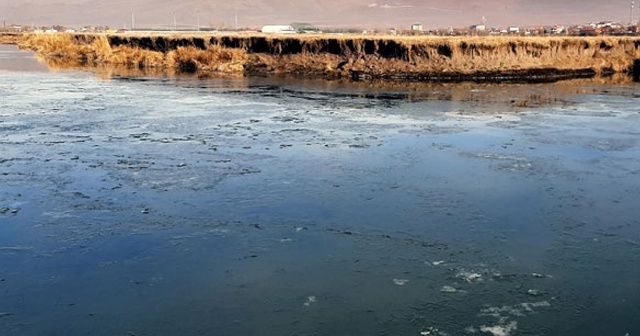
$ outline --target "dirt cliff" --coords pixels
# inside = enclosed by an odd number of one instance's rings
[[[640,59],[640,38],[630,37],[386,37],[379,36],[295,35],[196,34],[192,35],[90,34],[34,34],[24,36],[19,43],[21,47],[35,50],[46,58],[62,60],[80,65],[122,64],[134,67],[164,67],[186,72],[213,73],[229,73],[245,75],[291,75],[328,78],[377,79],[431,81],[550,81],[569,78],[589,77],[619,73],[633,73],[636,60]]]

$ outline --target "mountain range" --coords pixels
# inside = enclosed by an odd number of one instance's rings
[[[69,26],[106,25],[116,28],[152,28],[165,27],[192,28],[200,23],[200,27],[233,28],[259,27],[265,24],[288,24],[294,22],[307,22],[319,27],[406,28],[415,22],[421,23],[424,28],[439,28],[467,26],[484,22],[490,27],[517,25],[523,26],[561,24],[579,24],[598,21],[611,20],[626,24],[638,20],[640,9],[631,10],[630,1],[554,0],[390,0],[307,0],[292,1],[278,0],[124,0],[22,0],[18,1],[2,0],[0,4],[0,19],[7,23],[30,25],[52,25],[56,24]]]

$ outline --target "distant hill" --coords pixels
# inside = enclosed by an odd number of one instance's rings
[[[626,1],[560,0],[448,0],[392,0],[388,2],[377,0],[304,0],[297,1],[281,0],[108,0],[101,1],[89,0],[30,0],[10,1],[0,1],[0,20],[11,23],[45,25],[58,24],[74,26],[91,25],[107,25],[118,28],[123,27],[130,28],[134,20],[137,27],[172,27],[175,23],[180,27],[196,27],[199,18],[201,27],[212,26],[234,28],[237,20],[239,27],[259,27],[265,24],[308,22],[321,27],[330,26],[375,28],[408,27],[414,22],[421,22],[425,28],[466,26],[479,23],[485,18],[489,26],[584,23],[593,21],[610,20],[629,23],[629,5]],[[636,10],[635,21],[640,15],[640,10]]]

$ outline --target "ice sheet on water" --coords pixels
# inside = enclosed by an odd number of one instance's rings
[[[515,321],[511,321],[511,322],[505,325],[497,325],[489,327],[488,326],[484,326],[480,327],[480,331],[481,331],[485,333],[489,333],[495,336],[507,336],[511,335],[511,332],[517,330],[517,322]]]
[[[536,308],[544,308],[552,306],[548,301],[541,301],[537,302],[524,302],[516,305],[497,307],[488,307],[481,310],[480,316],[488,316],[496,318],[496,324],[491,326],[484,325],[479,327],[479,329],[472,327],[466,328],[467,332],[472,333],[480,332],[487,333],[497,336],[507,336],[511,335],[513,331],[517,330],[518,323],[513,319],[516,317],[524,317],[534,313]]]
[[[455,288],[451,286],[446,285],[442,287],[441,292],[448,293],[454,293],[459,291]]]
[[[455,277],[465,281],[465,282],[470,283],[478,282],[483,280],[483,278],[482,274],[474,271],[461,271],[457,273]]]
[[[420,335],[423,336],[448,336],[449,334],[434,327],[429,327],[429,328],[420,332]]]
[[[308,296],[306,301],[302,304],[305,306],[309,306],[314,303],[316,302],[316,296]]]

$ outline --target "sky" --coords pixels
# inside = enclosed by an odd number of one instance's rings
[[[107,25],[113,28],[153,28],[177,26],[181,28],[200,27],[233,28],[258,28],[266,24],[288,24],[294,22],[307,22],[320,27],[395,28],[407,28],[413,23],[421,23],[425,29],[469,26],[485,22],[490,27],[549,25],[556,24],[570,25],[609,20],[625,24],[631,22],[631,1],[623,0],[414,0],[240,0],[88,0],[0,0],[0,20],[7,24],[38,25],[51,25],[56,24],[74,27],[89,25]],[[634,7],[633,22],[640,20],[640,10]]]

